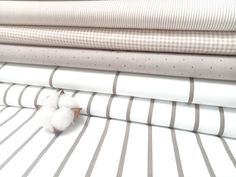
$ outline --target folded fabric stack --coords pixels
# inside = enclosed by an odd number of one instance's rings
[[[41,176],[102,176],[106,177],[137,176],[143,177],[180,176],[212,177],[219,176],[236,177],[236,32],[236,2],[231,0],[158,0],[156,1],[9,1],[0,1],[0,131],[0,176]],[[58,89],[65,89],[65,92],[75,97],[82,108],[81,117],[65,131],[58,135],[50,134],[43,130],[34,118],[37,106],[42,104],[43,100]]]

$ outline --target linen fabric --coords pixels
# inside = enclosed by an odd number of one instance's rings
[[[189,103],[201,104],[236,108],[236,95],[235,91],[236,87],[236,83],[232,81],[210,80],[187,78],[172,77],[153,75],[137,74],[118,72],[113,72],[94,70],[58,67],[30,65],[14,64],[2,64],[0,72],[0,82],[5,82],[30,85],[76,90],[103,93],[149,98]]]
[[[153,74],[158,75],[175,76],[186,77],[201,78],[223,80],[229,80],[236,81],[236,56],[191,55],[177,54],[153,53],[114,51],[78,49],[64,48],[42,47],[29,46],[11,45],[6,45],[0,44],[0,62],[44,65],[69,67],[91,69],[111,71],[119,71],[135,73]]]
[[[156,1],[101,1],[57,2],[54,1],[44,2],[7,1],[0,1],[0,24],[29,25],[62,26],[98,27],[109,28],[163,29],[164,30],[187,30],[222,31],[236,31],[236,4],[234,0],[164,0],[160,0]]]
[[[125,29],[94,28],[84,28],[62,27],[44,27],[22,26],[0,26],[0,43],[13,44],[19,44],[43,46],[71,47],[76,48],[84,48],[99,49],[114,50],[137,51],[162,52],[202,54],[236,55],[236,32],[215,32],[193,31],[171,31],[149,30]]]
[[[81,108],[81,114],[86,115],[91,115],[99,117],[109,118],[126,121],[127,110],[129,110],[129,121],[150,125],[160,126],[177,129],[221,136],[228,137],[236,139],[236,129],[235,131],[236,122],[235,118],[236,114],[236,109],[210,106],[189,104],[183,103],[140,98],[96,93],[66,90],[66,93],[75,97]],[[52,93],[56,91],[56,89],[47,88],[25,85],[13,85],[5,83],[0,83],[0,105],[31,108],[35,108],[39,105],[41,105],[43,100]],[[4,110],[0,115],[4,114]]]
[[[236,141],[212,136],[186,132],[139,124],[87,116],[81,116],[71,127],[71,131],[66,131],[58,135],[50,134],[46,132],[39,127],[33,116],[35,109],[8,107],[7,110],[1,120],[9,118],[14,112],[18,111],[22,112],[1,127],[1,132],[0,136],[1,140],[0,159],[0,176],[56,176],[111,176],[109,177],[122,176],[155,176],[161,177],[170,176],[223,176],[226,174],[232,177],[236,175],[235,167]]]

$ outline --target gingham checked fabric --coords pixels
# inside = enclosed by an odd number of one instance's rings
[[[169,31],[149,30],[115,29],[91,28],[81,28],[59,27],[42,27],[0,26],[0,43],[36,45],[47,46],[72,47],[81,48],[103,49],[120,50],[142,51],[163,52],[191,53],[214,54],[236,55],[236,32],[215,32],[181,31]]]
[[[154,74],[159,75],[174,76],[187,77],[200,78],[224,80],[229,80],[236,81],[236,57],[234,56],[197,55],[175,54],[158,53],[136,52],[113,51],[101,50],[76,49],[66,48],[42,47],[31,46],[9,45],[0,44],[0,61],[3,62],[13,63],[32,64],[70,67],[102,70],[111,71],[119,71],[135,73]]]
[[[210,80],[187,78],[170,77],[153,75],[137,74],[118,72],[113,72],[94,70],[59,67],[42,66],[34,65],[8,64],[2,65],[0,72],[0,81],[5,82],[39,86],[77,90],[102,93],[113,94],[146,98],[174,101],[189,103],[202,104],[236,108],[236,83],[230,81]]]
[[[43,176],[48,177],[66,177],[70,176],[93,177],[98,177],[102,176],[111,177],[124,177],[137,176],[148,177],[152,176],[163,177],[169,176],[173,177],[177,176],[196,177],[202,176],[206,177],[219,176],[227,176],[232,177],[236,175],[236,141],[224,138],[187,132],[176,130],[127,122],[88,116],[82,116],[72,125],[70,130],[57,135],[47,133],[39,127],[37,121],[34,117],[35,109],[9,107],[4,111],[4,115],[0,120],[1,124],[4,119],[11,117],[11,120],[4,124],[0,129],[0,140],[1,144],[0,149],[0,176],[8,177],[12,176],[35,177]],[[13,117],[14,113],[21,112]],[[129,118],[129,112],[126,117]]]
[[[100,27],[113,28],[129,28],[156,29],[179,30],[192,30],[225,31],[236,31],[236,5],[235,0],[158,0],[156,1],[98,1],[64,2],[33,2],[15,1],[11,2],[7,1],[0,1],[0,24],[31,25],[60,26]]]
[[[126,115],[128,108],[130,111],[129,121],[148,125],[159,126],[196,132],[226,137],[236,139],[236,118],[235,120],[236,113],[236,109],[189,104],[172,102],[150,99],[146,99],[133,97],[121,96],[106,94],[67,90],[65,90],[66,93],[76,98],[81,108],[81,114],[86,115],[91,115],[99,117],[110,118],[118,120],[126,121]],[[4,83],[0,83],[0,105],[5,106],[11,106],[29,108],[35,108],[39,105],[41,105],[43,100],[52,93],[56,91],[56,89],[46,88],[27,85],[15,85]],[[4,116],[5,112],[8,112],[8,108],[0,113],[0,117]],[[16,113],[21,114],[22,110]],[[0,119],[3,121],[4,118]]]

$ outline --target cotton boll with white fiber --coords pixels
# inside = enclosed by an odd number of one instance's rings
[[[60,96],[60,93],[62,92],[58,91],[50,95],[44,100],[43,99],[42,106],[46,106],[51,107],[56,109],[58,106],[58,100]]]
[[[62,107],[58,109],[57,109],[53,115],[51,121],[51,123],[53,127],[56,131],[63,131],[72,124],[75,114],[74,116],[74,111],[71,109],[66,107]]]
[[[58,108],[63,107],[72,108],[76,108],[78,107],[78,103],[76,99],[73,97],[67,94],[61,94],[58,105],[60,107]]]
[[[50,132],[54,132],[53,125],[52,127],[51,120],[56,110],[55,108],[47,106],[42,106],[37,112],[35,116],[35,119],[38,120],[40,125],[46,130]]]

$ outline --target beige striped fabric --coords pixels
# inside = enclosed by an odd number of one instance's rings
[[[82,69],[74,68],[56,67],[32,65],[12,64],[5,64],[0,71],[0,81],[5,82],[39,86],[68,89],[85,91],[120,95],[165,100],[199,104],[203,104],[215,106],[219,106],[236,108],[236,83],[232,81],[210,80],[186,78],[182,77],[172,77],[153,75],[136,74],[121,72],[110,72],[106,71]]]
[[[180,103],[150,99],[145,99],[141,98],[97,93],[69,90],[65,90],[66,93],[75,97],[82,109],[80,114],[87,115],[91,115],[99,117],[109,118],[126,121],[126,110],[129,109],[129,121],[148,125],[159,126],[189,131],[226,137],[236,139],[236,122],[235,118],[236,114],[236,109],[199,105]],[[45,98],[56,91],[56,89],[45,88],[26,85],[15,85],[4,83],[0,83],[0,105],[5,106],[10,106],[30,108],[34,108],[41,104]],[[92,103],[91,102],[91,97],[93,98]],[[153,111],[150,113],[150,108]],[[2,114],[6,111],[5,109]]]
[[[145,51],[158,52],[196,53],[201,54],[215,54],[236,55],[236,32],[213,32],[179,31],[170,31],[148,30],[117,29],[93,28],[81,28],[59,27],[40,27],[0,26],[0,43],[36,45],[45,46],[73,47],[78,48],[104,49],[117,50]]]
[[[95,50],[63,48],[27,46],[13,45],[0,45],[0,61],[3,62],[14,63],[33,64],[70,67],[112,71],[119,71],[135,73],[153,74],[171,76],[187,77],[226,80],[236,81],[236,56],[219,56],[197,55],[175,54],[134,52]]]
[[[40,1],[35,2],[19,1],[0,1],[0,24],[17,25],[34,25],[57,26],[71,26],[90,27],[121,28],[156,29],[179,30],[229,31],[236,31],[236,4],[235,0],[158,0],[156,1],[86,1],[72,2],[68,1],[62,2],[49,1],[44,2]]]
[[[0,176],[22,176],[26,177],[45,176],[63,177],[70,176],[83,176],[88,177],[107,176],[111,177],[120,176],[126,177],[135,176],[150,177],[150,173],[153,177],[180,176],[188,176],[195,177],[202,176],[207,177],[228,175],[229,176],[236,176],[235,166],[236,146],[236,141],[207,135],[198,134],[176,130],[125,122],[124,121],[112,120],[95,117],[81,116],[71,127],[71,131],[62,133],[58,135],[50,134],[44,131],[38,126],[37,121],[34,117],[34,109],[23,108],[20,112],[0,129],[0,136],[1,146],[0,153],[1,157],[0,162]],[[17,109],[13,107],[8,107],[1,120],[9,118]]]

